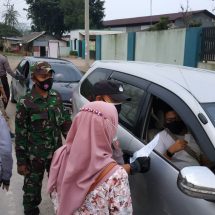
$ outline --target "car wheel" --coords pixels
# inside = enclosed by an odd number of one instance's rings
[[[11,100],[10,98],[11,103],[17,103],[16,99],[15,101],[13,86],[12,88],[12,83],[11,85]]]

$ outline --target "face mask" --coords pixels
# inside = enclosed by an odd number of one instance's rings
[[[39,88],[45,91],[49,91],[52,87],[53,83],[53,78],[49,78],[43,81],[38,81],[38,79],[36,83]]]
[[[181,133],[185,127],[184,123],[181,121],[174,121],[170,123],[166,123],[165,125],[167,129],[168,128],[173,134],[179,134],[177,135],[181,134]]]
[[[121,104],[117,104],[116,106],[115,104],[115,108],[117,109],[118,115],[120,113],[121,109]]]

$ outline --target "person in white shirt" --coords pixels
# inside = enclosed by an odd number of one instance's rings
[[[196,143],[192,135],[188,133],[187,134],[187,129],[185,125],[174,110],[169,110],[164,113],[165,121],[165,129],[157,134],[158,135],[159,135],[158,143],[155,149],[160,153],[162,154],[180,169],[187,166],[193,166],[200,165],[199,162],[201,154],[200,148],[199,147]]]

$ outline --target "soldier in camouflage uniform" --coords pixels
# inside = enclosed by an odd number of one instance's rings
[[[24,184],[23,188],[24,192],[23,200],[24,210],[25,214],[32,215],[39,214],[39,210],[38,206],[41,201],[41,189],[44,172],[45,170],[49,171],[51,161],[54,151],[62,145],[61,132],[65,138],[66,136],[71,124],[71,119],[69,114],[65,111],[59,94],[55,91],[51,89],[53,81],[52,77],[54,72],[51,67],[47,62],[39,62],[34,64],[31,68],[32,79],[35,83],[32,89],[28,94],[21,98],[17,104],[17,108],[15,124],[16,139],[15,140],[16,145],[17,169],[19,174],[24,175]]]

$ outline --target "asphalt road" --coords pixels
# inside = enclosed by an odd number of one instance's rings
[[[23,193],[22,189],[23,183],[23,177],[17,174],[16,167],[16,160],[14,150],[14,140],[13,143],[13,157],[14,161],[13,166],[13,174],[11,179],[11,183],[9,191],[7,192],[1,189],[0,190],[0,214],[3,215],[24,215],[23,211],[22,200]],[[41,215],[50,215],[54,214],[52,203],[47,193],[46,192],[47,178],[47,174],[45,174],[43,183],[42,196],[43,199],[40,205],[40,207]],[[14,125],[15,111],[16,107],[15,104],[9,103],[7,110],[6,110],[10,118],[10,124],[13,131],[14,133]],[[8,57],[8,58],[11,68],[15,68],[15,67],[21,59],[21,57]],[[8,74],[9,84],[11,79],[11,78]]]

